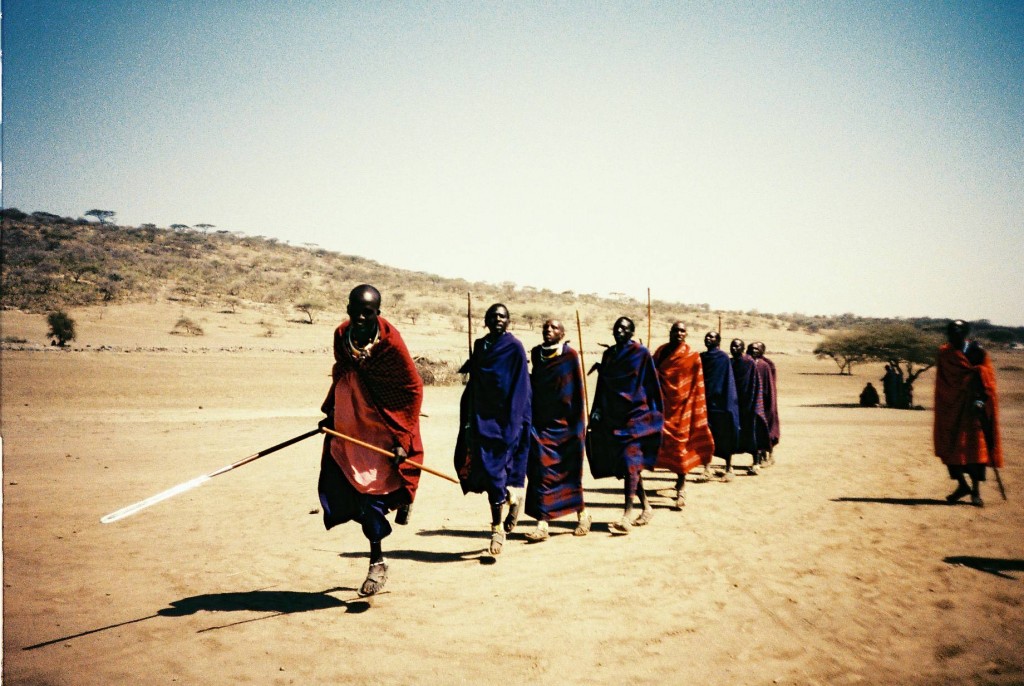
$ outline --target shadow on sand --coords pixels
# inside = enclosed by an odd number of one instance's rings
[[[1016,580],[1018,577],[1004,573],[1009,571],[1024,572],[1024,559],[1012,559],[969,556],[949,556],[942,560],[950,565],[966,566],[980,571],[1007,579]]]
[[[367,601],[343,601],[328,594],[335,592],[356,590],[351,588],[335,587],[319,592],[275,591],[262,590],[198,595],[170,602],[169,607],[159,610],[154,614],[101,627],[27,646],[23,650],[32,650],[158,617],[176,617],[194,614],[201,611],[214,612],[259,612],[272,614],[228,624],[199,630],[203,632],[282,615],[343,607],[348,613],[362,613],[371,607]]]
[[[945,499],[923,498],[902,498],[880,497],[841,497],[832,499],[832,502],[850,502],[913,506],[919,506],[940,505],[948,507],[951,505]]]

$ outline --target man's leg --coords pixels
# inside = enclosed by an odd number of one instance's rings
[[[642,512],[636,519],[632,521],[633,526],[643,526],[650,522],[653,517],[653,510],[643,484],[642,475],[638,475],[637,484],[637,493],[642,508]]]
[[[965,467],[957,465],[948,465],[948,471],[951,479],[956,480],[958,484],[956,489],[946,497],[947,502],[954,503],[967,496],[972,494],[972,489],[968,484],[965,477]]]
[[[491,539],[489,551],[493,557],[501,553],[505,539],[505,532],[502,527],[502,516],[504,501],[495,504],[494,502],[490,502],[491,522]]]
[[[732,456],[730,455],[724,457],[726,465],[725,472],[722,478],[723,481],[728,482],[732,481],[734,478],[734,473],[732,469]]]
[[[370,563],[367,576],[357,593],[361,596],[368,596],[376,594],[382,590],[388,579],[388,565],[383,555],[382,548],[382,539],[391,534],[392,528],[386,517],[389,510],[384,497],[363,495],[358,519],[362,526],[362,530],[370,545]]]
[[[980,483],[986,479],[986,464],[973,464],[968,466],[967,471],[971,478],[971,504],[977,507],[984,507],[984,502],[980,495]]]

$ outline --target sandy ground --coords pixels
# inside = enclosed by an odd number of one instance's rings
[[[779,368],[783,436],[776,465],[757,477],[740,475],[731,483],[691,483],[685,511],[669,510],[670,475],[654,472],[647,483],[660,491],[654,522],[626,537],[611,537],[606,526],[620,511],[620,482],[586,480],[587,498],[597,523],[588,538],[572,537],[573,520],[554,522],[548,543],[527,545],[522,525],[496,562],[484,553],[488,540],[486,499],[424,474],[412,521],[384,542],[392,573],[387,592],[367,602],[354,593],[368,566],[366,543],[355,524],[324,532],[315,491],[320,446],[314,437],[119,522],[101,525],[100,516],[314,427],[329,380],[329,325],[281,325],[275,339],[258,338],[257,314],[208,316],[206,337],[188,340],[166,334],[178,312],[147,315],[151,309],[81,311],[78,350],[3,350],[2,358],[3,516],[3,678],[9,684],[181,683],[186,684],[401,684],[510,683],[893,684],[1024,683],[1024,499],[1021,448],[1024,443],[1024,371],[999,370],[1009,502],[988,482],[985,509],[943,503],[952,486],[931,450],[931,412],[852,408],[864,383],[882,376],[876,367],[859,367],[853,377],[836,377],[834,365],[811,358],[812,338],[784,332],[761,332]],[[451,473],[459,388],[428,388],[422,422],[428,464]],[[459,349],[466,336],[405,325],[413,352]],[[41,318],[3,312],[4,334],[40,340]],[[933,370],[917,386],[916,398],[930,410]],[[996,365],[1024,367],[1024,359],[1003,352]],[[540,335],[521,331],[528,346]]]

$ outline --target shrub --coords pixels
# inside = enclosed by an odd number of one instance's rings
[[[75,322],[65,312],[61,311],[51,312],[46,318],[50,328],[48,335],[55,340],[55,345],[63,347],[68,342],[76,339]]]
[[[186,318],[181,318],[175,324],[170,333],[176,335],[185,335],[200,336],[204,335],[203,329],[196,323],[190,319]]]

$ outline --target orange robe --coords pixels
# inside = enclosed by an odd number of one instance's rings
[[[714,442],[708,421],[702,364],[699,354],[684,343],[673,351],[669,343],[659,347],[654,356],[664,403],[664,425],[661,444],[655,467],[667,469],[678,474],[685,474],[700,465],[706,465],[711,462],[714,450]]]
[[[934,446],[936,455],[947,465],[987,464],[998,468],[1004,465],[999,431],[999,416],[994,371],[988,354],[982,351],[984,356],[979,364],[973,364],[964,353],[948,343],[939,348],[935,392]],[[976,399],[984,400],[984,409],[980,412],[973,406]]]

